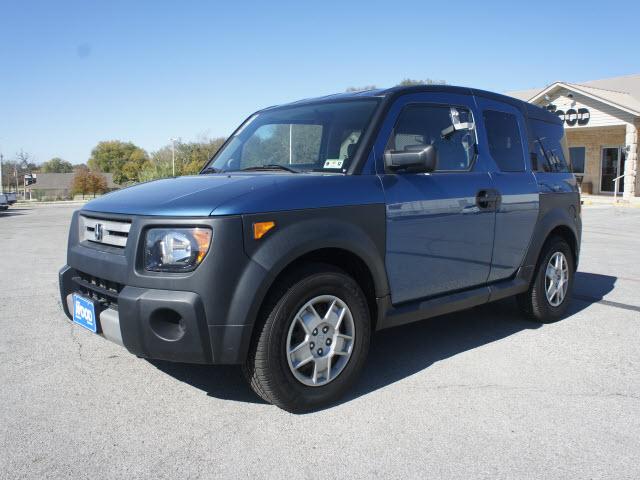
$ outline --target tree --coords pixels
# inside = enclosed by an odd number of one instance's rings
[[[95,198],[96,194],[102,194],[106,192],[108,188],[107,184],[107,180],[105,176],[98,172],[89,172],[88,179],[88,185],[87,185],[89,192],[91,192]]]
[[[443,80],[434,80],[429,78],[422,80],[418,80],[409,78],[405,78],[395,86],[405,86],[428,85],[445,85],[448,83]],[[362,91],[371,90],[378,88],[374,85],[368,85],[361,87],[354,87],[352,86],[347,88],[345,92],[358,92]]]
[[[349,87],[344,91],[348,92],[357,92],[362,91],[373,90],[377,88],[375,85],[365,85],[367,86],[359,87],[352,87],[354,86]]]
[[[31,156],[28,152],[24,152],[22,149],[17,153],[16,154],[16,162],[20,165],[35,165],[34,163],[29,160],[31,160]]]
[[[404,86],[427,85],[445,85],[448,83],[443,80],[434,80],[428,78],[424,80],[417,80],[408,78],[404,78],[397,86]]]
[[[71,163],[62,159],[58,157],[55,157],[44,163],[43,163],[40,170],[44,173],[73,173],[73,167]]]
[[[71,190],[73,195],[82,194],[83,198],[87,193],[91,193],[95,197],[96,194],[105,193],[108,189],[106,176],[98,172],[92,172],[85,166],[79,166],[77,169],[72,181],[72,186]]]
[[[178,140],[175,144],[175,172],[176,176],[197,174],[211,157],[215,154],[225,141],[221,136],[220,138],[204,139],[199,141],[185,142]],[[166,178],[172,176],[173,170],[172,164],[173,156],[173,145],[167,145],[152,153],[150,157],[141,167],[138,174],[139,181],[148,181],[160,178]]]
[[[176,159],[180,158],[180,169],[176,168],[176,175],[190,175],[197,174],[203,167],[208,160],[215,154],[225,141],[225,138],[216,138],[198,142],[180,143],[176,145]]]
[[[8,188],[10,192],[17,189],[21,190],[24,183],[24,175],[34,171],[38,168],[33,161],[30,154],[21,150],[15,154],[14,160],[9,160],[5,158],[2,163],[2,178],[1,180],[5,188]]]
[[[89,168],[94,171],[113,173],[115,183],[137,182],[140,170],[148,159],[148,155],[144,150],[130,142],[123,142],[116,140],[99,142],[97,146],[92,150],[91,157],[88,162]]]
[[[72,181],[72,186],[71,190],[73,195],[82,194],[84,200],[85,194],[89,192],[90,188],[90,175],[89,169],[85,166],[78,167]]]
[[[139,173],[139,181],[145,182],[161,178],[172,177],[172,155],[171,146],[165,146],[151,154],[151,158],[143,165]]]

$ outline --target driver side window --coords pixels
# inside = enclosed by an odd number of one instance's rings
[[[470,169],[475,158],[476,146],[476,137],[472,114],[467,108],[441,105],[427,105],[413,104],[404,108],[398,119],[393,132],[387,144],[386,151],[393,152],[400,152],[421,151],[429,145],[436,147],[437,157],[436,171],[466,171]]]

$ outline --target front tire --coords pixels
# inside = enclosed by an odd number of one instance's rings
[[[542,323],[550,323],[558,320],[564,316],[569,305],[572,291],[575,271],[574,258],[570,247],[566,241],[560,237],[551,237],[543,247],[533,280],[528,291],[517,296],[517,300],[521,310],[529,319]]]
[[[260,321],[244,370],[245,375],[253,390],[265,400],[287,411],[298,412],[312,410],[334,402],[352,385],[362,369],[368,352],[371,332],[370,314],[365,296],[355,280],[341,270],[330,265],[312,264],[295,271],[279,282],[265,302]]]

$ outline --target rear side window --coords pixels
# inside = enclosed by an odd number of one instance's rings
[[[508,172],[519,172],[525,170],[524,156],[521,137],[516,117],[511,114],[503,112],[488,110],[484,110],[483,115],[491,155],[501,171]]]
[[[534,131],[535,141],[537,146],[536,151],[542,150],[542,152],[537,154],[538,166],[537,170],[542,172],[557,173],[566,173],[570,171],[568,160],[568,151],[563,126],[537,120],[532,120],[531,123]],[[582,159],[582,169],[584,169],[584,156]]]
[[[472,113],[464,107],[459,107],[435,105],[413,104],[404,108],[397,121],[396,125],[385,150],[397,152],[420,151],[430,145],[435,146],[437,153],[437,164],[436,171],[466,171],[470,169],[474,160],[476,139]]]

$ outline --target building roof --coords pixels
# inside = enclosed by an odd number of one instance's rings
[[[640,101],[640,72],[639,74],[635,74],[598,80],[590,81],[582,83],[582,85],[591,87],[619,92],[624,92],[628,94],[638,101]]]
[[[36,183],[31,187],[35,190],[61,190],[70,189],[72,184],[75,173],[36,173]],[[101,173],[106,177],[108,189],[116,189],[121,187],[113,182],[113,173]]]
[[[534,88],[530,89],[504,92],[506,95],[525,101],[527,101],[532,98],[541,91],[544,89],[542,88]]]
[[[543,88],[540,88],[506,92],[507,95],[526,101],[533,101],[548,92],[558,87],[565,87],[595,98],[640,116],[640,74],[634,74],[625,76],[615,77],[578,83],[561,82],[561,81],[554,82]]]

